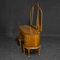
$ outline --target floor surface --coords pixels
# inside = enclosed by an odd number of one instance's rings
[[[0,37],[0,60],[56,60],[60,60],[60,37],[41,37],[41,49],[40,53],[41,51],[40,55],[41,56],[39,56],[35,54],[31,54],[31,58],[29,59],[28,59],[27,55],[24,55],[21,50],[21,47],[20,49],[17,43],[16,39],[3,37]]]

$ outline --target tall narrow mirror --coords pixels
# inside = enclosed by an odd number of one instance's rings
[[[35,4],[34,8],[33,13],[32,25],[35,29],[36,28],[37,20],[37,12],[38,8]]]
[[[36,4],[32,6],[32,10],[30,16],[31,20],[30,18],[31,22],[30,22],[32,27],[36,28],[38,31],[42,31],[42,10],[39,6],[39,4],[36,5]]]

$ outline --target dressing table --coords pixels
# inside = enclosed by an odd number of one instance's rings
[[[37,49],[38,51],[38,55],[40,55],[40,50],[41,46],[40,41],[40,34],[42,31],[42,10],[39,6],[39,4],[35,5],[33,5],[30,12],[30,25],[22,25],[19,27],[19,31],[18,40],[20,44],[20,48],[21,46],[21,41],[24,41],[23,47],[23,51],[25,55],[25,49],[29,50],[28,51],[28,57],[30,57],[30,50],[33,49]],[[37,8],[35,12],[35,7],[37,7]],[[36,15],[35,13],[36,11]],[[34,16],[34,14],[35,14],[35,15]]]

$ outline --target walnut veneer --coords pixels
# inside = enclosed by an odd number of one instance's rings
[[[36,19],[36,26],[33,26],[32,23],[33,22],[33,11],[34,11],[34,7],[35,5],[32,6],[32,11],[30,11],[30,25],[22,25],[19,27],[19,35],[18,35],[18,39],[20,43],[20,46],[21,46],[21,42],[23,40],[24,41],[24,44],[23,44],[23,51],[25,53],[25,48],[28,50],[28,57],[30,57],[30,51],[31,49],[37,49],[38,50],[38,55],[40,55],[40,47],[42,46],[40,45],[40,34],[42,32],[42,11],[41,8],[39,7],[39,4],[37,6],[38,7],[38,10],[37,10],[37,19]],[[39,16],[41,17],[39,18]],[[39,12],[41,12],[39,13]],[[32,13],[31,12],[32,12]],[[39,15],[40,14],[40,15]]]

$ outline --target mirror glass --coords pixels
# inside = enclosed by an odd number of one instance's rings
[[[33,14],[32,26],[36,28],[37,18],[37,12],[38,8],[35,4]]]

